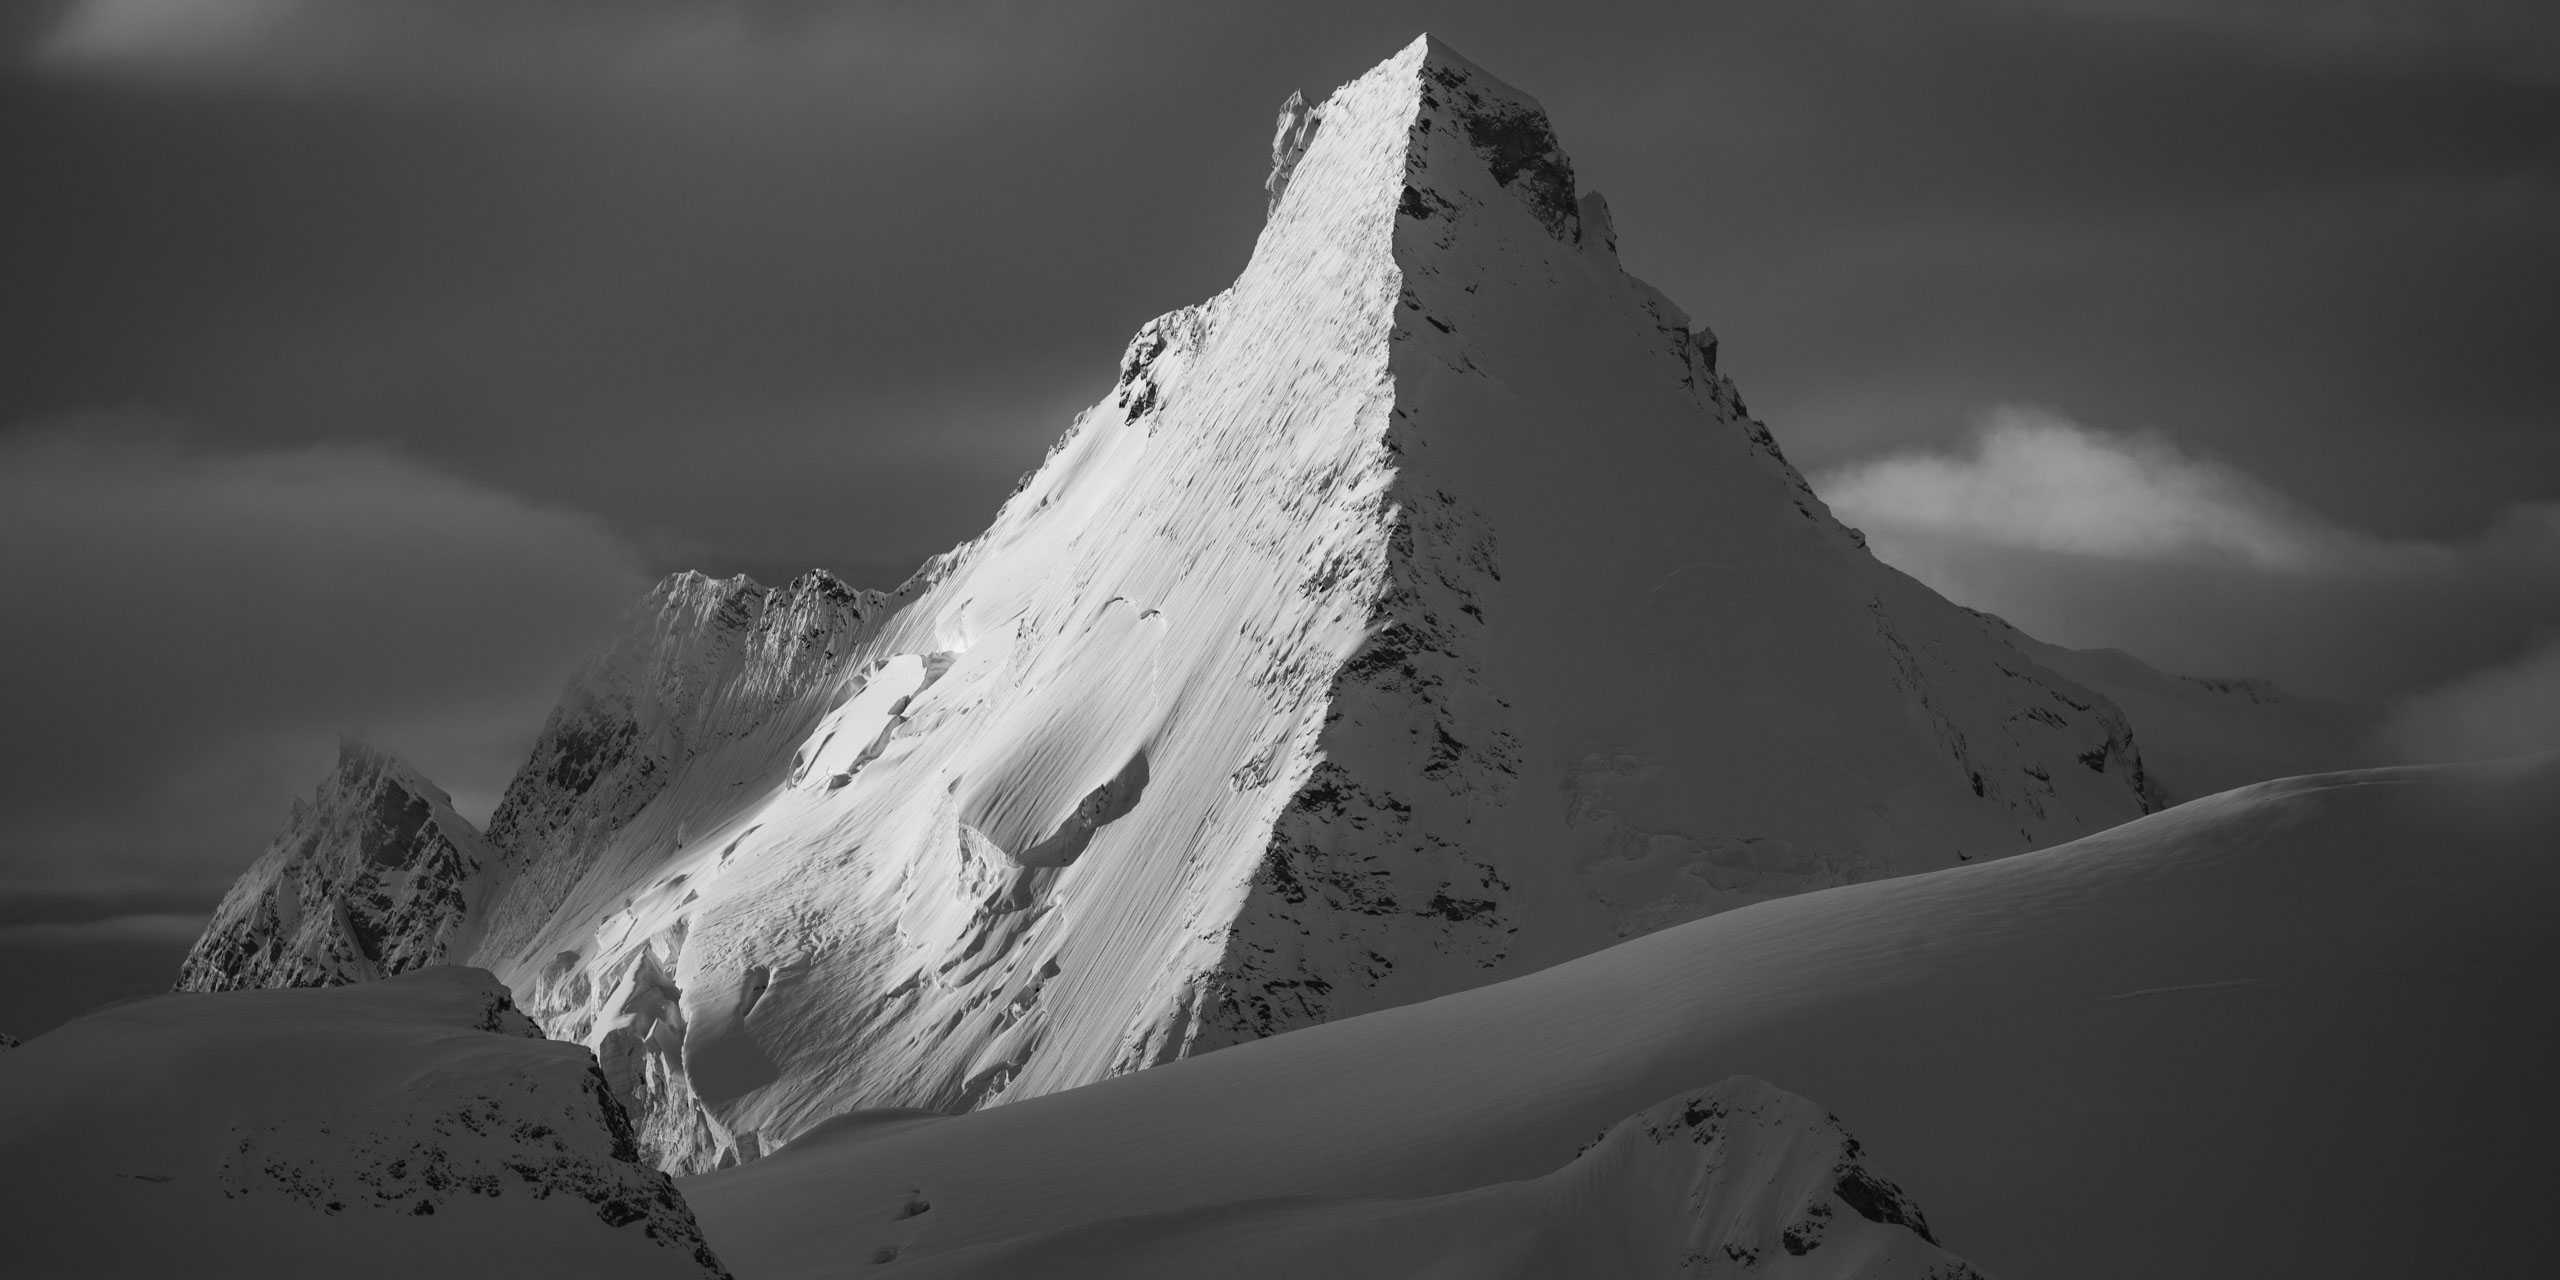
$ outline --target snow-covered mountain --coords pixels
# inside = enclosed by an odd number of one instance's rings
[[[337,768],[309,802],[297,801],[283,833],[227,893],[181,968],[177,989],[207,991],[260,987],[329,986],[382,978],[445,959],[495,856],[476,828],[455,813],[447,794],[396,758],[351,740],[342,742]]]
[[[2034,661],[2007,631],[1875,561],[1820,503],[1717,366],[1714,335],[1620,266],[1605,203],[1583,192],[1536,102],[1427,38],[1311,107],[1294,95],[1277,124],[1268,222],[1234,286],[1141,328],[1105,401],[1082,414],[981,537],[935,560],[887,601],[806,577],[783,593],[683,576],[662,588],[628,640],[577,683],[490,825],[498,860],[456,953],[498,972],[550,1032],[594,1046],[659,1159],[692,1170],[765,1151],[850,1106],[963,1109],[1050,1092],[1211,1049],[1522,973],[1651,928],[1779,895],[2012,854],[2138,816],[2150,794],[2129,725],[2104,697]]]
[[[727,1277],[677,1188],[641,1160],[625,1116],[584,1049],[543,1039],[487,972],[441,966],[355,987],[169,995],[91,1013],[0,1057],[0,1201],[9,1207],[0,1270],[13,1277],[257,1275]]]
[[[2560,756],[2491,765],[2384,769],[2269,782],[2184,805],[2073,843],[2020,857],[1770,901],[1670,928],[1522,978],[1284,1035],[1067,1092],[958,1116],[849,1114],[760,1162],[680,1181],[725,1259],[763,1280],[834,1274],[842,1260],[895,1252],[901,1275],[1142,1274],[1165,1258],[1198,1274],[1251,1273],[1258,1253],[1321,1261],[1298,1274],[1502,1274],[1503,1251],[1581,1232],[1651,1242],[1737,1209],[1742,1156],[1706,1195],[1674,1201],[1692,1170],[1668,1166],[1585,1196],[1561,1192],[1593,1134],[1662,1099],[1741,1072],[1833,1107],[1949,1245],[1994,1275],[2115,1278],[2542,1274],[2560,1250],[2560,1169],[2548,1157],[2560,1130],[2560,1046],[2540,995],[2560,979],[2560,934],[2548,921],[2560,873]],[[1554,1267],[1543,1274],[1761,1274],[1711,1258],[1697,1271]],[[1400,1273],[1395,1261],[1438,1246],[1472,1265]],[[1476,1194],[1504,1209],[1436,1212]],[[1621,1194],[1659,1217],[1620,1219]],[[1037,1266],[1042,1247],[1085,1268]]]

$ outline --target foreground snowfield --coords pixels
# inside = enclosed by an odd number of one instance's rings
[[[1740,1077],[1665,1100],[1617,1124],[1560,1170],[1535,1178],[1410,1198],[1260,1200],[1106,1220],[928,1257],[899,1273],[908,1276],[1030,1275],[1303,1277],[1445,1277],[1451,1280],[1571,1276],[1799,1278],[1805,1280],[1979,1280],[1980,1272],[1938,1246],[1919,1207],[1864,1163],[1859,1145],[1815,1104],[1759,1081]],[[898,1261],[892,1245],[874,1253],[875,1260]]]
[[[1516,980],[1277,1037],[1055,1095],[952,1118],[845,1117],[760,1162],[683,1183],[714,1242],[743,1276],[841,1275],[850,1262],[895,1253],[900,1275],[1107,1274],[1169,1258],[1221,1273],[1300,1239],[1339,1242],[1373,1274],[1399,1271],[1377,1218],[1402,1214],[1451,1249],[1491,1249],[1480,1220],[1376,1202],[1447,1195],[1560,1171],[1599,1131],[1665,1098],[1744,1072],[1830,1106],[1921,1206],[1946,1244],[1996,1275],[2056,1277],[2531,1274],[2554,1255],[2554,1046],[2548,992],[2560,969],[2560,761],[2374,770],[2275,781],[2213,796],[2039,854],[1759,904],[1670,929]],[[1483,1193],[1561,1232],[1611,1212],[1611,1199],[1541,1194],[1533,1184]]]
[[[667,1177],[641,1164],[628,1127],[587,1052],[541,1038],[487,972],[442,966],[382,981],[328,989],[176,994],[112,1007],[71,1022],[0,1058],[0,1276],[20,1277],[311,1276],[421,1277],[502,1276],[726,1277]]]

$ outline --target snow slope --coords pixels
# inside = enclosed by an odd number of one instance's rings
[[[353,987],[171,995],[122,1005],[76,1020],[0,1057],[0,1197],[10,1226],[0,1236],[0,1271],[14,1277],[265,1275],[726,1277],[669,1179],[639,1162],[627,1122],[583,1049],[542,1039],[486,972],[440,966]]]
[[[918,1259],[899,1272],[918,1277],[992,1275],[1237,1277],[1445,1277],[1449,1280],[1590,1276],[1979,1280],[1979,1273],[1938,1247],[1918,1206],[1864,1164],[1859,1145],[1815,1105],[1758,1080],[1738,1078],[1664,1100],[1613,1126],[1560,1170],[1535,1178],[1406,1199],[1290,1199],[1215,1206],[1092,1223]],[[919,1199],[909,1227],[920,1230],[931,1203]],[[895,1261],[887,1246],[873,1258]]]
[[[1714,366],[1714,339],[1618,266],[1602,203],[1581,196],[1536,104],[1426,39],[1278,126],[1269,224],[1232,288],[1142,328],[1106,401],[1083,414],[980,538],[927,565],[886,618],[812,629],[807,661],[764,689],[716,738],[622,763],[642,670],[611,663],[571,699],[491,827],[509,867],[472,958],[503,976],[547,1029],[595,1046],[661,1159],[685,1169],[758,1154],[848,1106],[971,1107],[1048,1092],[1307,1023],[1428,997],[1546,964],[1650,927],[1783,893],[2015,852],[2135,816],[2144,793],[2127,726],[2105,699],[2032,663],[1991,625],[1877,563],[1822,507]],[[680,679],[658,705],[698,708],[708,682]]]
[[[1369,1249],[1359,1225],[1376,1200],[1440,1197],[1558,1170],[1606,1124],[1697,1083],[1744,1072],[1834,1106],[1953,1246],[1994,1274],[2071,1277],[2538,1274],[2560,1244],[2552,1147],[2560,1110],[2547,1085],[2560,1063],[2544,993],[2560,975],[2560,937],[2548,920],[2560,883],[2560,757],[2496,765],[2389,769],[2282,780],[2200,800],[2058,848],[1991,863],[1768,901],[1653,934],[1514,981],[1284,1035],[1053,1096],[951,1118],[845,1117],[757,1164],[684,1181],[709,1233],[745,1273],[782,1280],[896,1248],[902,1270],[1014,1275],[1029,1241],[1051,1240],[1081,1264],[1179,1246],[1218,1213],[1267,1225],[1297,1196],[1322,1236]],[[1445,1244],[1464,1248],[1481,1224],[1462,1218]]]
[[[453,811],[449,796],[398,759],[351,740],[342,742],[337,767],[309,802],[296,801],[285,830],[223,898],[181,968],[177,989],[207,991],[262,987],[340,985],[403,972],[445,959],[483,885],[482,870],[497,860],[477,830]]]
[[[883,610],[882,593],[852,588],[816,569],[774,589],[740,576],[719,580],[688,571],[665,579],[628,614],[617,642],[574,678],[490,819],[489,840],[505,854],[501,885],[474,942],[484,954],[504,954],[563,911],[585,911],[593,900],[571,901],[580,878],[624,879],[626,861],[660,856],[688,839],[688,818],[715,822],[757,764],[807,733],[816,707],[835,692],[860,636]]]

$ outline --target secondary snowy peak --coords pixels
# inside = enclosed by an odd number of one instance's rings
[[[478,877],[496,859],[478,831],[454,812],[448,795],[394,757],[349,739],[342,742],[337,767],[309,801],[296,801],[284,832],[228,892],[180,969],[178,990],[209,991],[259,987],[329,986],[381,978],[445,959],[476,901]]]
[[[484,1274],[727,1277],[669,1178],[639,1162],[626,1117],[583,1049],[542,1039],[487,972],[438,966],[377,983],[331,989],[182,994],[119,1006],[69,1023],[0,1060],[0,1198],[11,1207],[6,1262],[10,1275],[351,1274],[390,1277]]]
[[[1570,164],[1535,102],[1425,39],[1309,108],[1301,97],[1278,121],[1268,221],[1232,287],[1141,328],[1106,399],[1081,415],[980,537],[927,564],[876,622],[857,604],[785,633],[792,669],[735,698],[710,692],[780,665],[690,659],[712,583],[670,584],[651,623],[573,691],[491,828],[513,869],[474,956],[504,976],[551,1031],[595,1046],[661,1158],[687,1169],[754,1155],[851,1106],[969,1108],[1069,1087],[1281,1029],[1437,995],[1588,951],[1624,934],[1782,893],[2019,851],[2138,815],[2141,767],[2123,720],[2103,698],[2038,666],[1983,621],[1875,562],[1818,501],[1716,367],[1714,338],[1616,263],[1604,204],[1576,193]]]

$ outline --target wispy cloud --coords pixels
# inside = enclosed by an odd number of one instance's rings
[[[32,48],[37,62],[56,67],[198,79],[232,78],[317,88],[360,78],[379,82],[419,75],[507,78],[561,61],[637,71],[689,47],[743,38],[754,31],[753,15],[769,6],[642,0],[621,4],[410,3],[385,0],[78,0]]]
[[[2524,77],[2539,79],[2560,76],[2560,16],[2539,0],[1993,0],[1999,7],[2187,29],[2251,41],[2296,55],[2387,59],[2412,56],[2456,57]]]
[[[1822,477],[1822,492],[1853,523],[1895,531],[1928,532],[2044,551],[2132,560],[2223,558],[2271,570],[2315,572],[2424,561],[2443,552],[2427,545],[2388,543],[2329,523],[2231,465],[2183,452],[2162,435],[2103,433],[2046,410],[2006,406],[1987,415],[1965,453],[1903,453],[1843,466]]]
[[[2265,675],[2330,694],[2393,699],[2508,660],[2537,628],[2560,623],[2560,504],[2518,506],[2472,538],[2445,540],[2384,537],[2330,520],[2226,461],[2178,448],[2159,436],[2095,429],[2049,409],[2005,408],[1988,414],[1958,450],[1900,452],[1823,471],[1813,482],[1844,519],[1865,529],[1878,556],[1949,594],[2063,644],[2124,647],[2178,671]]]
[[[813,93],[860,96],[913,105],[985,96],[982,89],[990,32],[1004,31],[1053,48],[1091,30],[1091,12],[1012,0],[959,0],[946,4],[837,4],[792,0],[544,0],[78,0],[30,47],[36,66],[66,72],[271,89],[471,97],[493,93],[596,100],[697,111],[709,108],[753,110]],[[1064,73],[1075,60],[1055,57],[1008,68],[1012,82]]]
[[[369,732],[468,794],[485,791],[514,767],[566,670],[646,585],[635,555],[615,531],[578,512],[542,505],[372,445],[224,448],[168,425],[117,417],[21,428],[0,438],[0,593],[29,607],[0,686],[11,729],[0,767],[0,880],[109,887],[132,878],[185,885],[231,875],[264,845],[292,797],[317,782],[339,730]]]
[[[2392,743],[2407,758],[2431,760],[2489,759],[2560,750],[2560,638],[2554,638],[2511,662],[2479,671],[2408,699],[2397,711],[2386,730]]]
[[[44,922],[0,926],[0,947],[42,948],[139,943],[150,944],[181,944],[192,942],[205,929],[204,915],[142,914],[118,916],[76,923]]]

